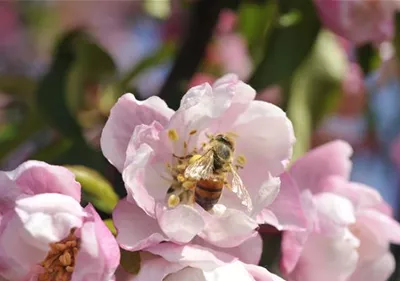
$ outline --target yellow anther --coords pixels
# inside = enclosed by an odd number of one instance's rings
[[[176,166],[176,169],[179,171],[184,171],[186,169],[187,165],[185,164],[180,164]]]
[[[191,130],[189,134],[192,135],[196,134],[197,132],[197,130],[192,130],[192,132]]]
[[[182,183],[182,187],[186,189],[191,189],[195,186],[195,182],[191,181],[185,181]]]
[[[181,174],[180,173],[177,177],[177,180],[180,182],[184,182],[185,181],[185,177]]]
[[[202,157],[202,155],[198,154],[193,155],[190,159],[189,162],[189,164],[195,163],[194,162]]]
[[[173,194],[169,196],[168,201],[168,203],[167,201],[169,207],[171,208],[175,207],[180,203],[180,199],[177,195]]]
[[[179,140],[179,136],[176,130],[175,129],[171,129],[169,130],[168,131],[168,136],[170,140],[175,141]]]
[[[237,158],[237,163],[240,165],[245,165],[247,161],[244,155],[239,155]]]

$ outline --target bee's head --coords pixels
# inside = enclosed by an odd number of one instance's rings
[[[218,134],[215,138],[215,140],[223,143],[228,146],[233,150],[234,148],[234,142],[233,138],[228,135],[224,134]]]

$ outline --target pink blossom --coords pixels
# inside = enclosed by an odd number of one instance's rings
[[[278,85],[274,85],[263,89],[257,96],[257,99],[272,103],[278,105],[280,105],[282,102],[282,90],[280,86]]]
[[[68,280],[76,281],[83,280],[111,280],[119,261],[119,248],[113,236],[97,214],[94,208],[90,205],[83,209],[79,204],[80,196],[80,185],[75,180],[73,174],[64,168],[36,161],[27,161],[12,172],[0,172],[0,276],[10,281],[29,280],[50,280],[50,270]]]
[[[326,0],[314,0],[319,12],[322,21],[329,29],[348,40],[358,45],[361,45],[368,42],[379,43],[392,38],[394,31],[393,19],[395,11],[398,7],[397,1],[375,0],[356,0],[348,1]]]
[[[231,33],[218,36],[216,43],[215,51],[221,64],[224,71],[228,73],[231,72],[237,74],[240,79],[246,80],[249,76],[253,68],[253,64],[250,56],[248,51],[247,44],[246,40],[240,35],[235,33]]]
[[[288,275],[290,280],[311,281],[315,280],[356,281],[367,280],[382,281],[387,280],[394,268],[394,262],[389,250],[389,243],[400,243],[400,225],[391,218],[387,205],[377,191],[364,185],[348,181],[351,165],[349,158],[352,153],[352,149],[347,143],[340,141],[334,141],[313,150],[294,163],[289,172],[301,192],[302,204],[308,220],[307,231],[289,231],[284,233],[282,248],[283,257],[281,262],[282,268]]]
[[[215,77],[209,74],[199,72],[194,75],[189,83],[188,88],[190,88],[206,83],[212,84],[216,79]]]
[[[229,255],[198,246],[192,245],[179,246],[171,243],[165,243],[146,249],[146,252],[141,252],[141,269],[138,275],[128,280],[133,281],[176,281],[197,280],[205,281],[228,280],[255,281],[283,281],[283,279],[271,273],[266,269],[262,267],[250,264],[246,264]]]
[[[390,144],[390,149],[389,151],[391,159],[398,169],[400,169],[400,135],[393,140],[391,146]]]
[[[221,34],[228,33],[232,31],[237,21],[237,16],[235,12],[229,9],[225,9],[220,12],[217,28],[217,31]]]
[[[280,181],[278,177],[283,171],[291,155],[294,137],[291,123],[281,109],[269,103],[254,100],[255,92],[251,87],[242,82],[234,75],[227,75],[215,82],[212,86],[207,83],[190,89],[182,99],[180,108],[175,112],[168,108],[164,102],[157,97],[152,97],[142,102],[136,100],[133,95],[127,94],[121,97],[113,109],[103,131],[101,142],[103,153],[122,173],[128,195],[126,200],[120,201],[113,215],[118,232],[117,240],[122,247],[128,250],[139,250],[162,241],[172,241],[178,243],[187,243],[197,236],[219,247],[234,247],[256,234],[255,230],[258,226],[256,218],[259,213],[274,200],[279,192]],[[176,177],[170,169],[180,163],[173,155],[183,156],[191,154],[197,148],[196,154],[202,154],[202,143],[209,142],[205,132],[214,135],[229,133],[235,133],[235,158],[239,156],[246,163],[238,172],[251,198],[252,208],[243,204],[233,192],[225,187],[219,201],[208,213],[196,203],[190,201],[172,206],[168,202],[167,192]]]

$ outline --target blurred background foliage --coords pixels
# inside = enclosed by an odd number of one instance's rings
[[[0,164],[2,169],[9,170],[30,158],[68,166],[76,175],[84,190],[84,201],[93,203],[105,219],[109,219],[112,210],[119,198],[126,195],[120,175],[102,156],[99,144],[100,133],[112,106],[123,93],[132,92],[139,100],[158,94],[174,110],[189,87],[204,82],[211,82],[224,73],[235,72],[258,91],[257,99],[272,102],[284,109],[294,124],[297,140],[294,153],[294,160],[314,146],[336,138],[342,138],[350,142],[355,150],[355,178],[377,187],[397,213],[399,183],[397,174],[397,157],[389,149],[400,131],[398,119],[394,118],[395,125],[389,126],[382,114],[391,110],[398,116],[399,110],[397,61],[395,55],[389,56],[392,44],[388,42],[381,46],[367,44],[349,47],[347,42],[324,28],[312,0],[247,0],[81,1],[29,1],[1,0],[0,5]],[[265,251],[261,264],[278,270],[276,266],[279,249],[279,232],[262,227]],[[365,170],[371,171],[371,164],[377,173],[370,179],[365,179]],[[393,50],[400,50],[400,36],[395,36]],[[390,94],[373,95],[382,90]],[[107,221],[112,229],[112,222]]]

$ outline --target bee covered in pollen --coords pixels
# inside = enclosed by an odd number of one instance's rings
[[[207,211],[212,209],[215,204],[219,201],[224,187],[228,188],[236,194],[249,211],[252,209],[252,201],[249,194],[236,170],[244,163],[244,157],[238,158],[238,164],[234,166],[235,141],[232,134],[219,134],[215,136],[207,135],[209,143],[205,145],[205,153],[200,155],[196,154],[191,157],[187,166],[184,172],[184,177],[186,181],[195,182],[194,196],[194,200]],[[231,183],[227,182],[229,177],[232,178]]]

